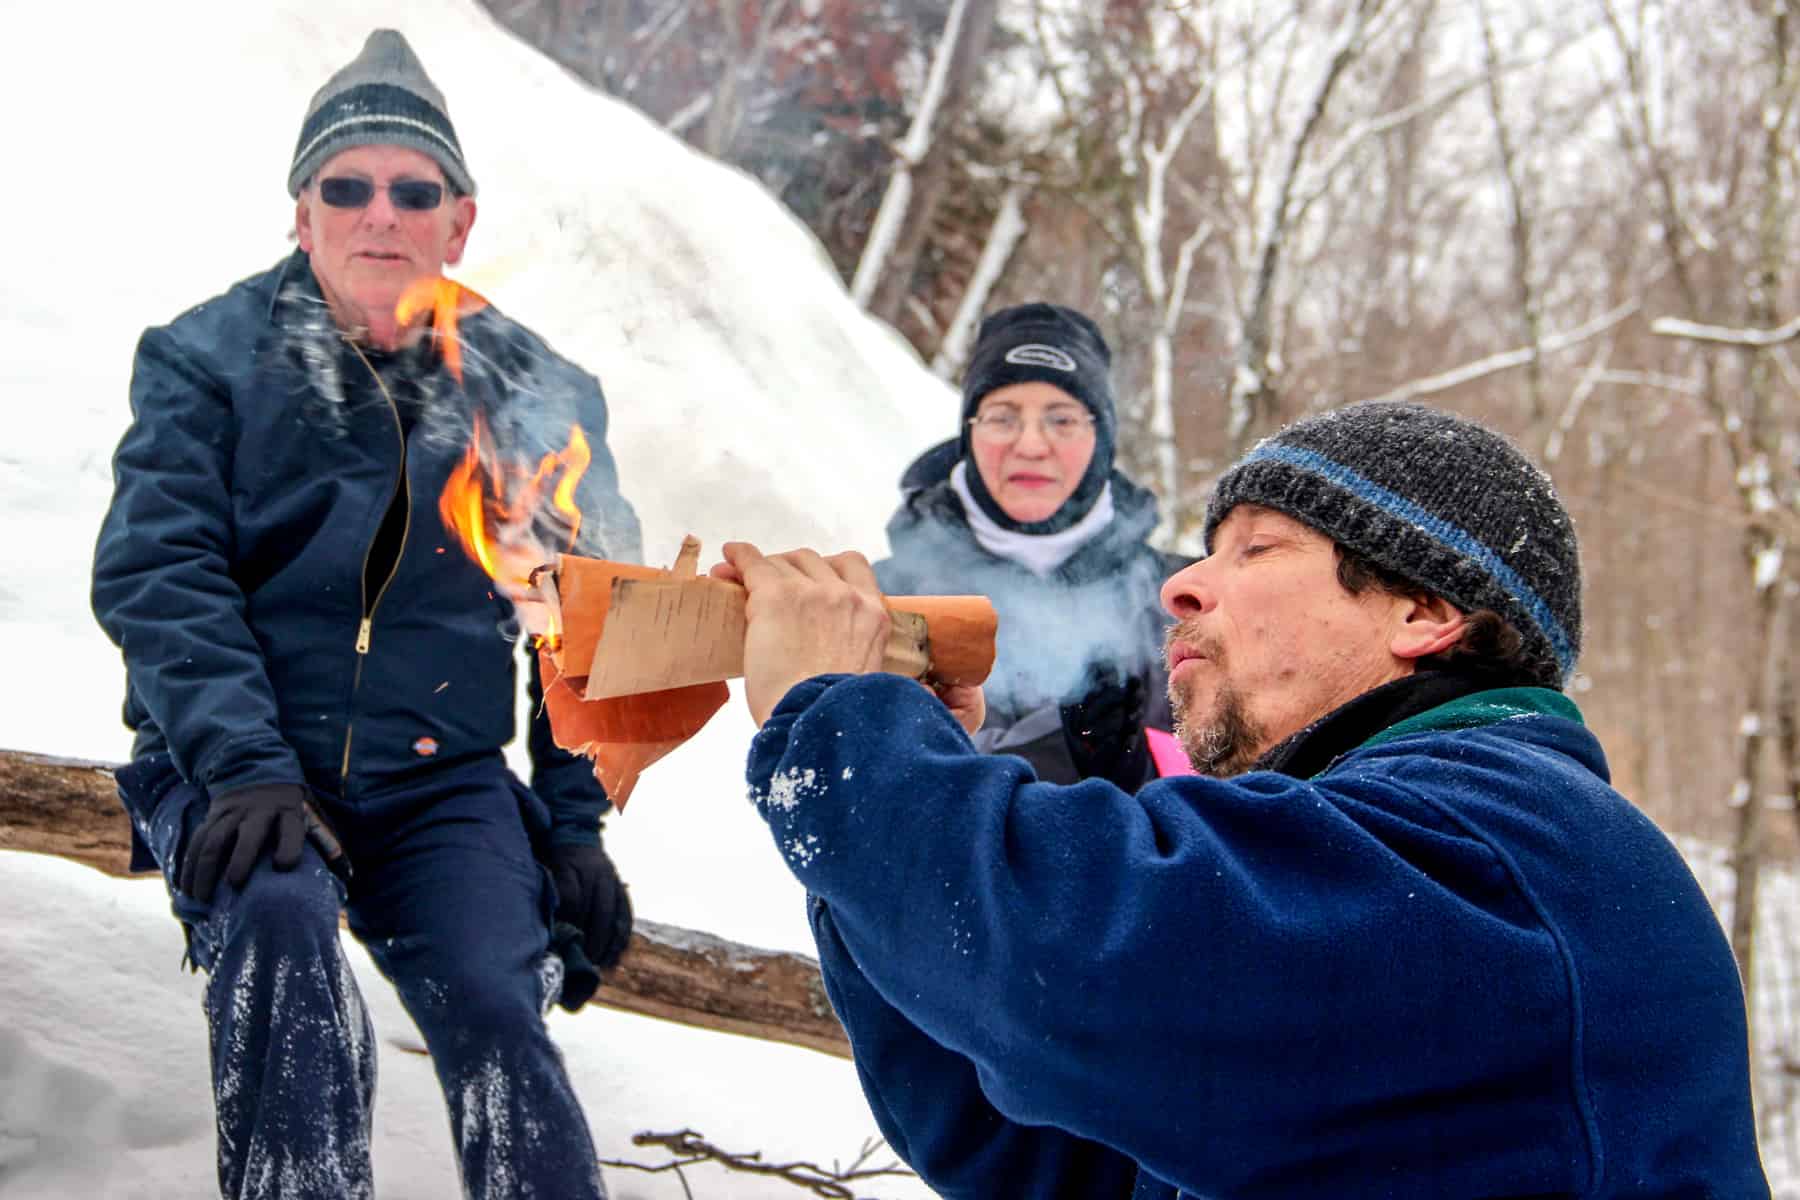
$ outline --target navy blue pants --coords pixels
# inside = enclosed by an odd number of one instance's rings
[[[548,951],[555,890],[530,847],[538,802],[495,757],[347,800],[315,791],[314,799],[344,843],[355,869],[346,886],[309,843],[296,870],[276,872],[265,854],[241,890],[222,879],[211,904],[201,904],[175,886],[181,852],[206,813],[204,792],[180,780],[165,756],[156,754],[120,770],[120,792],[141,844],[162,870],[194,964],[205,971],[221,1192],[232,1200],[373,1197],[370,1138],[376,1055],[366,1009],[338,939],[340,908],[422,1032],[446,1100],[465,1194],[478,1200],[506,1197],[605,1198],[591,1135],[542,1015],[561,990],[561,962]]]

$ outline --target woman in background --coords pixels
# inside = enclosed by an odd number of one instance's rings
[[[1159,587],[1188,560],[1153,550],[1145,540],[1158,521],[1156,499],[1113,468],[1116,422],[1107,342],[1091,318],[1059,305],[1032,303],[1001,310],[984,319],[964,382],[960,437],[927,450],[904,474],[902,504],[887,526],[892,555],[874,568],[887,594],[986,594],[1000,617],[996,666],[985,686],[988,717],[974,739],[983,752],[1016,754],[1031,762],[1041,780],[1065,784],[1096,776],[1132,790],[1157,773],[1152,740],[1164,741],[1169,718]]]

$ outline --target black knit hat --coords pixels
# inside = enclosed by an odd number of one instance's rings
[[[1580,554],[1572,521],[1548,477],[1499,434],[1442,410],[1409,403],[1371,402],[1347,407],[1300,421],[1254,447],[1219,479],[1207,513],[1205,532],[1209,546],[1218,525],[1236,504],[1254,504],[1283,512],[1467,612],[1483,609],[1496,611],[1520,632],[1536,683],[1559,689],[1574,669],[1582,638]]]
[[[1116,416],[1110,376],[1111,352],[1098,326],[1084,314],[1058,305],[1036,302],[1002,309],[983,319],[969,366],[964,376],[960,452],[970,466],[966,476],[969,490],[984,512],[1001,526],[1030,534],[1056,533],[1072,525],[1091,509],[1111,475],[1116,437]],[[1096,438],[1093,456],[1077,488],[1057,511],[1044,521],[1021,523],[1010,518],[988,492],[974,464],[969,422],[986,394],[1009,385],[1033,381],[1053,384],[1083,404],[1094,417]]]
[[[288,182],[289,194],[297,197],[302,187],[327,160],[344,149],[366,145],[398,145],[424,153],[437,162],[456,192],[472,196],[476,190],[440,91],[431,81],[405,38],[395,30],[381,29],[372,32],[358,56],[329,79],[311,99],[296,146]]]

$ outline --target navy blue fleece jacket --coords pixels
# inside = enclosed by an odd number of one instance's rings
[[[1533,688],[1480,693],[1385,730],[1308,780],[1261,770],[1227,782],[1189,776],[1153,782],[1132,796],[1101,781],[1042,785],[1020,759],[980,755],[944,708],[914,682],[879,675],[818,677],[793,688],[752,743],[750,793],[791,869],[808,890],[822,967],[878,1122],[896,1150],[944,1197],[1351,1199],[1362,1197],[1766,1197],[1753,1135],[1742,993],[1723,932],[1670,842],[1609,784],[1601,750],[1562,695]]]

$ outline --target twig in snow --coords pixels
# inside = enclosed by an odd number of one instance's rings
[[[865,1142],[859,1155],[847,1168],[828,1170],[808,1162],[763,1163],[760,1150],[740,1155],[715,1147],[694,1131],[686,1129],[671,1133],[641,1132],[631,1138],[637,1146],[660,1146],[676,1157],[668,1163],[652,1165],[620,1160],[601,1160],[602,1166],[652,1173],[675,1172],[689,1198],[693,1197],[682,1168],[705,1162],[716,1162],[727,1170],[782,1179],[826,1200],[859,1200],[847,1184],[880,1177],[911,1177],[913,1173],[900,1166],[864,1167],[882,1143],[876,1138]]]

